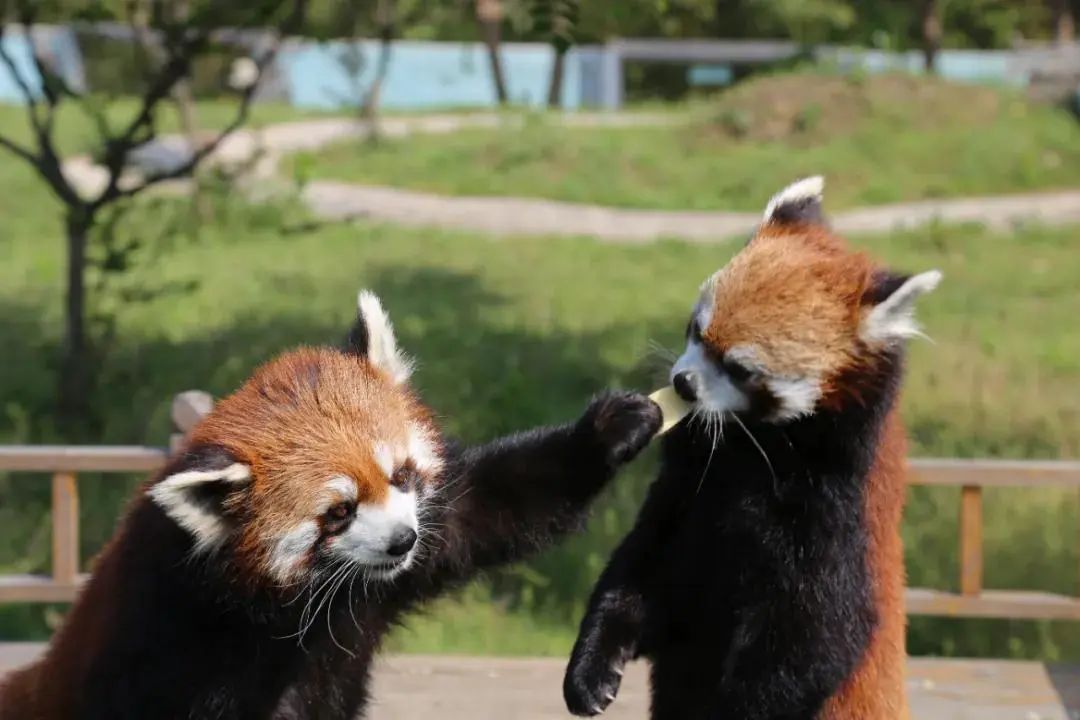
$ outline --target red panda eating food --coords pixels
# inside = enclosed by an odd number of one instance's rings
[[[364,291],[359,298],[359,317],[345,349],[297,349],[265,364],[196,427],[182,449],[135,498],[113,538],[96,562],[90,579],[43,658],[0,683],[0,720],[251,720],[274,717],[353,720],[364,708],[370,662],[385,631],[412,607],[488,567],[519,559],[579,525],[587,506],[614,473],[644,447],[660,425],[660,410],[641,394],[614,391],[597,397],[575,423],[532,430],[476,447],[459,447],[441,435],[430,411],[409,386],[410,362],[398,349],[390,322],[376,296]]]
[[[821,215],[822,179],[809,178],[784,189],[769,202],[762,224],[747,245],[703,285],[687,326],[685,350],[671,368],[670,383],[693,410],[665,439],[661,469],[633,528],[616,551],[595,588],[565,675],[564,696],[572,713],[598,715],[615,699],[625,662],[640,655],[651,662],[653,720],[896,720],[908,716],[904,687],[905,633],[903,556],[899,529],[905,492],[905,437],[897,406],[906,340],[920,333],[913,314],[915,300],[939,284],[937,270],[910,276],[888,271],[829,231]]]

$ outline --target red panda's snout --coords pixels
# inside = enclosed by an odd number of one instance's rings
[[[670,379],[677,392],[705,416],[739,415],[756,421],[782,423],[816,412],[820,407],[841,404],[858,395],[861,383],[874,381],[876,365],[895,345],[919,332],[913,314],[916,297],[935,288],[941,276],[937,270],[906,277],[880,269],[867,255],[852,250],[824,224],[821,208],[823,180],[814,176],[790,185],[771,199],[756,235],[731,261],[704,282],[686,330],[686,348],[671,369]]]
[[[408,388],[409,362],[398,350],[391,325],[376,297],[362,292],[359,317],[346,350],[308,347],[287,353],[260,367],[242,387],[225,399],[195,428],[185,450],[147,490],[151,499],[192,538],[192,553],[224,558],[253,583],[282,587],[300,585],[324,574],[353,569],[372,580],[389,580],[409,567],[422,543],[424,507],[437,491],[442,464],[440,437],[428,411]]]

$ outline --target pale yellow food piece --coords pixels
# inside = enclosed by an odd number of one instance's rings
[[[686,416],[692,410],[692,405],[681,398],[670,385],[656,391],[649,396],[662,409],[663,421],[659,434],[664,434]]]

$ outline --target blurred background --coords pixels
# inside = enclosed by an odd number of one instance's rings
[[[915,457],[1076,458],[1080,453],[1080,192],[1080,54],[1074,23],[1080,2],[984,0],[284,0],[26,0],[0,3],[0,443],[166,445],[173,395],[194,388],[226,395],[260,362],[298,343],[336,343],[351,322],[357,288],[375,288],[394,318],[401,344],[420,361],[415,380],[450,432],[468,441],[575,417],[598,388],[657,388],[666,374],[664,348],[677,349],[698,284],[737,249],[772,192],[809,173],[827,175],[826,206],[853,241],[900,270],[942,269],[947,280],[919,309],[932,342],[915,342],[903,401]],[[483,579],[410,621],[389,643],[393,650],[511,655],[567,654],[593,580],[633,518],[656,464],[650,454],[603,496],[586,533],[535,560]],[[1076,489],[989,489],[984,495],[985,586],[1075,594],[1080,586]],[[908,635],[911,653],[1080,660],[1080,626],[1070,622],[914,618]],[[916,488],[910,493],[904,528],[910,584],[956,591],[959,488]],[[49,572],[51,526],[48,476],[0,472],[0,574]],[[82,557],[99,551],[140,477],[79,475]],[[45,639],[63,616],[65,605],[0,604],[0,640]]]

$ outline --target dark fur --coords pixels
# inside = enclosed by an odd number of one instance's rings
[[[840,411],[824,410],[785,425],[746,424],[772,465],[737,423],[726,421],[723,438],[713,453],[711,440],[698,423],[682,423],[665,440],[662,467],[634,528],[616,551],[594,590],[566,675],[564,691],[569,708],[577,714],[588,715],[605,708],[617,691],[624,662],[639,655],[652,661],[654,720],[811,720],[857,666],[875,629],[876,615],[869,578],[864,492],[883,424],[895,401],[902,363],[898,352],[881,359],[859,403],[849,403]]]
[[[471,578],[478,570],[521,558],[544,547],[581,523],[586,507],[615,472],[645,446],[660,425],[659,409],[643,395],[611,392],[595,400],[577,423],[533,430],[478,447],[447,450],[448,468],[441,480],[447,487],[431,553],[404,575],[373,590],[370,599],[356,599],[351,613],[343,592],[332,609],[337,638],[355,658],[335,648],[324,621],[315,622],[301,647],[294,636],[304,602],[284,603],[281,590],[256,590],[238,581],[225,561],[189,561],[193,540],[142,493],[137,498],[43,661],[10,677],[0,692],[1,720],[254,720],[271,717],[355,718],[366,702],[369,665],[385,630],[415,605]],[[163,474],[222,464],[210,451],[189,453],[173,460]],[[360,621],[361,631],[353,629],[352,614]]]

